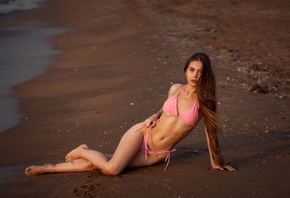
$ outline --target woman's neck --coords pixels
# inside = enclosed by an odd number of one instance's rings
[[[187,84],[185,89],[186,90],[184,90],[186,95],[190,96],[195,94],[196,92],[196,88],[188,84],[188,86]]]

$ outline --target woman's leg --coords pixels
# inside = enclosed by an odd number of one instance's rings
[[[127,166],[134,167],[146,166],[154,164],[160,161],[166,157],[164,156],[149,156],[147,161],[145,158],[144,153],[140,153],[140,147],[143,139],[143,135],[141,131],[134,132],[143,125],[137,124],[127,131],[122,138],[114,154],[110,160],[102,153],[97,151],[88,149],[87,145],[82,145],[75,149],[67,155],[66,160],[69,161],[81,158],[90,161],[97,169],[101,170],[104,174],[109,175],[117,175],[121,173]]]
[[[117,175],[121,173],[126,167],[138,167],[152,165],[160,161],[166,157],[164,156],[154,156],[148,155],[148,160],[145,159],[144,153],[139,152],[143,136],[141,132],[134,132],[143,124],[137,124],[127,131],[122,138],[114,154],[115,155],[105,155],[102,153],[97,151],[91,150],[84,144],[75,149],[69,153],[66,157],[67,162],[54,165],[52,164],[48,164],[41,166],[33,166],[29,167],[24,171],[28,176],[40,174],[56,172],[70,172],[87,171],[95,169],[101,170],[104,174],[109,175]]]
[[[78,159],[70,162],[66,162],[57,164],[46,164],[42,166],[31,166],[27,168],[26,167],[25,174],[29,176],[30,176],[48,173],[61,172],[75,172],[88,171],[96,169],[89,161],[82,159]]]
[[[125,133],[121,139],[119,144],[114,154],[110,160],[109,158],[102,153],[94,150],[89,149],[86,145],[82,145],[72,151],[66,156],[66,160],[69,161],[77,159],[84,159],[91,162],[95,167],[107,175],[117,175],[121,173],[129,164],[137,154],[139,152],[143,136],[141,132],[134,132],[143,124],[137,124],[130,129]]]

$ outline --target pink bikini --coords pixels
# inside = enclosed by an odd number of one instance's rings
[[[193,106],[185,111],[180,115],[178,115],[178,97],[181,92],[186,86],[184,86],[176,95],[166,100],[163,106],[163,112],[165,112],[174,115],[178,117],[186,123],[186,124],[191,125],[194,127],[198,119],[198,113],[197,100]]]
[[[192,126],[196,126],[195,125],[198,119],[198,113],[197,102],[189,109],[188,109],[180,115],[178,115],[178,105],[177,107],[178,101],[178,97],[181,92],[186,86],[184,86],[176,95],[166,100],[163,106],[163,112],[165,112],[173,115],[178,117],[182,120],[187,124]],[[145,153],[145,158],[147,161],[147,153],[156,156],[164,153],[168,153],[165,159],[165,163],[167,160],[167,164],[164,170],[166,170],[169,164],[170,160],[170,156],[171,152],[173,152],[177,149],[174,149],[170,151],[166,151],[156,152],[149,149],[147,144],[148,140],[148,136],[150,132],[153,128],[150,126],[147,133],[142,142],[142,144],[140,150],[141,152]],[[144,127],[143,125],[142,127],[136,130],[135,132],[140,130],[140,129]],[[156,124],[157,124],[159,120],[157,120]]]

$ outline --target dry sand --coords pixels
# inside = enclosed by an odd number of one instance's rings
[[[0,158],[2,193],[3,197],[207,197],[289,197],[289,142],[289,59],[289,1],[284,0],[208,1],[135,1],[131,0],[117,1],[65,1],[49,0],[44,7],[24,13],[17,13],[5,18],[5,26],[20,25],[24,23],[39,23],[40,27],[66,28],[72,31],[52,38],[55,49],[63,51],[45,74],[35,79],[15,87],[15,96],[21,99],[21,109],[25,114],[25,119],[17,126],[0,134]],[[218,110],[225,129],[226,142],[221,145],[226,161],[236,168],[237,172],[219,171],[211,170],[202,123],[185,139],[177,146],[168,169],[164,172],[164,164],[138,169],[129,169],[117,177],[110,177],[97,172],[49,174],[30,178],[24,175],[24,168],[32,164],[38,164],[62,162],[67,152],[82,143],[86,143],[89,147],[109,153],[113,152],[121,136],[132,124],[142,121],[160,108],[172,83],[186,83],[182,69],[185,61],[192,53],[202,51],[211,57],[216,71],[218,95]]]

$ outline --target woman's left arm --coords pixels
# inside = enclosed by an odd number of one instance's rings
[[[212,156],[212,152],[210,147],[210,143],[207,130],[205,126],[205,133],[206,135],[208,148],[210,157],[211,164],[213,169],[222,170],[226,170],[224,169],[231,171],[235,171],[235,169],[228,165],[219,165],[215,163]]]

